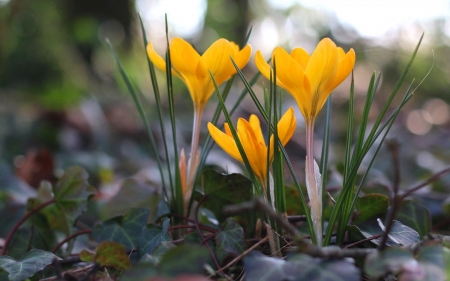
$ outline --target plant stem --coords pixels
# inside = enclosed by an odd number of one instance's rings
[[[310,200],[312,221],[316,239],[317,246],[321,247],[323,238],[322,235],[322,200],[321,191],[322,187],[320,183],[317,182],[316,177],[316,173],[319,173],[318,166],[316,170],[317,163],[316,165],[315,162],[313,153],[314,137],[314,119],[306,121],[306,158],[305,173],[307,189]]]
[[[75,233],[69,236],[56,245],[51,251],[53,253],[54,253],[63,245],[67,242],[76,237],[84,234],[88,234],[92,233],[92,230],[88,229],[89,230],[82,230]]]
[[[203,112],[203,107],[197,108],[195,105],[194,112],[194,118],[192,135],[191,146],[191,151],[187,170],[186,191],[184,195],[184,213],[186,216],[188,215],[190,199],[191,199],[193,189],[195,182],[195,178],[197,171],[199,161],[198,154],[198,148],[201,124]]]
[[[6,255],[8,246],[14,234],[18,229],[28,218],[42,209],[47,206],[52,204],[56,202],[56,201],[55,197],[51,200],[43,203],[34,208],[24,215],[14,226],[8,234],[8,236],[6,237],[4,245],[2,250],[1,255]]]

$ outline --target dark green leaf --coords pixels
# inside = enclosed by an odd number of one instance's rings
[[[106,218],[110,218],[118,216],[123,215],[127,212],[132,208],[150,208],[150,214],[155,217],[157,213],[158,204],[161,200],[161,196],[155,189],[148,185],[143,183],[138,182],[133,179],[126,179],[122,185],[119,191],[111,200],[106,203],[102,209],[102,213]],[[153,217],[148,220],[152,222],[157,218]]]
[[[187,274],[202,274],[209,258],[210,257],[207,248],[193,245],[182,245],[168,250],[163,256],[160,263],[160,273],[165,276],[172,277]]]
[[[325,259],[313,258],[307,255],[299,254],[289,257],[288,261],[277,258],[268,257],[258,252],[253,252],[243,259],[246,272],[245,277],[245,281],[282,281],[286,280],[301,281],[321,280],[322,281],[328,280],[333,281],[356,281],[360,280],[360,274],[358,269],[352,264],[343,260],[331,259]]]
[[[202,205],[214,213],[219,221],[223,222],[227,217],[222,214],[222,210],[225,205],[235,204],[250,200],[252,197],[252,182],[247,178],[240,174],[223,174],[213,170],[208,170],[203,173],[203,178],[204,194],[207,198]]]
[[[389,199],[386,195],[373,193],[374,194],[369,194],[358,198],[356,202],[356,209],[358,213],[357,217],[354,221],[355,224],[366,221],[368,219],[385,212],[389,206]]]
[[[30,244],[32,248],[44,250],[49,250],[55,245],[55,241],[53,233],[47,234],[42,233],[40,229],[36,228],[33,229],[33,225],[22,226],[18,231],[17,230],[11,240],[9,245],[7,254],[13,258],[18,259],[24,255],[29,249]]]
[[[140,236],[139,243],[139,255],[143,255],[147,253],[152,254],[153,250],[162,242],[173,241],[169,233],[168,234],[168,229],[170,221],[168,218],[164,218],[162,223],[162,227],[156,224],[149,224],[144,227]]]
[[[428,209],[422,205],[410,200],[408,200],[401,205],[397,213],[397,220],[401,221],[404,224],[412,228],[418,232],[420,237],[423,237],[429,233],[431,229],[431,222],[430,213]]]
[[[417,259],[420,265],[425,273],[426,277],[424,280],[436,280],[436,281],[440,280],[444,281],[445,280],[449,280],[447,275],[445,271],[448,270],[449,264],[445,262],[444,249],[441,245],[434,244],[436,245],[431,245],[423,247],[419,249]]]
[[[27,278],[32,276],[39,271],[43,269],[48,265],[52,263],[54,259],[62,259],[53,254],[53,253],[35,249],[33,249],[27,253],[18,261],[8,256],[0,256],[0,268],[4,270],[9,273],[9,281],[21,281]]]
[[[114,241],[125,245],[126,249],[130,250],[137,247],[143,227],[146,225],[150,210],[143,208],[134,208],[136,209],[131,209],[128,213],[122,216],[108,220],[102,223],[95,228],[93,232],[93,236],[98,242],[110,240],[108,241]]]
[[[216,243],[216,252],[218,260],[222,263],[227,256],[231,254],[237,256],[242,253],[245,249],[244,232],[241,226],[232,218],[227,218],[223,224],[220,231],[216,235],[215,239]]]
[[[116,242],[108,241],[103,241],[97,248],[96,253],[92,253],[86,250],[82,250],[80,254],[80,260],[90,262],[95,262],[102,266],[111,266],[121,270],[131,267],[131,262],[126,253],[124,245]]]
[[[86,210],[88,200],[96,191],[87,181],[88,175],[86,171],[80,167],[75,166],[68,169],[61,178],[56,185],[52,189],[50,184],[44,182],[40,187],[38,193],[38,197],[30,199],[28,203],[29,207],[34,207],[45,202],[55,199],[56,203],[48,206],[41,210],[40,212],[46,216],[51,229],[55,230],[59,230],[63,232],[67,235],[71,234],[72,226],[80,214]]]

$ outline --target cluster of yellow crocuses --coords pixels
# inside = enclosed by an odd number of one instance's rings
[[[290,93],[296,101],[305,120],[306,126],[307,151],[306,164],[306,182],[311,205],[311,212],[318,240],[321,240],[322,227],[321,218],[322,212],[320,174],[312,154],[314,121],[333,89],[337,87],[351,72],[355,63],[355,53],[352,48],[346,53],[331,40],[327,38],[321,40],[311,55],[302,48],[296,48],[289,54],[279,46],[272,51],[272,64],[276,62],[276,84]],[[246,66],[251,57],[251,45],[246,45],[241,51],[236,44],[224,39],[220,39],[215,42],[201,55],[188,43],[180,38],[174,38],[169,45],[173,75],[177,76],[186,84],[194,104],[194,125],[191,149],[191,154],[184,180],[184,192],[185,202],[189,201],[191,196],[198,164],[198,140],[202,114],[205,105],[215,90],[211,75],[219,86],[237,72],[235,67],[232,63],[231,57],[240,69]],[[237,123],[237,134],[253,171],[260,181],[264,183],[268,173],[267,160],[267,149],[257,115],[251,115],[248,121],[240,117]],[[208,129],[212,137],[220,147],[238,161],[243,162],[235,141],[230,131],[228,124],[225,124],[225,133],[220,130],[212,124],[208,122]],[[278,123],[278,136],[284,146],[294,134],[296,123],[293,109],[289,108]],[[255,56],[255,63],[258,69],[267,79],[271,79],[273,68],[266,61],[259,50]],[[166,69],[165,60],[155,52],[150,42],[147,48],[148,55],[153,64],[162,70]],[[273,141],[270,141],[269,156],[269,165],[273,159]],[[186,164],[180,162],[180,167]]]

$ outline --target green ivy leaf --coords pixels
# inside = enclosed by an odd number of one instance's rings
[[[430,232],[431,228],[431,220],[430,213],[428,209],[422,205],[410,200],[403,202],[398,211],[396,218],[404,224],[412,228],[418,232],[420,237],[424,237]]]
[[[418,252],[417,259],[422,268],[425,272],[426,278],[423,280],[449,280],[446,271],[448,268],[449,263],[446,263],[444,252],[444,248],[442,245],[434,244],[435,245],[430,245],[420,248]]]
[[[109,218],[118,216],[123,215],[127,212],[132,208],[148,208],[150,205],[150,213],[153,217],[157,215],[157,210],[159,201],[161,201],[161,197],[159,193],[153,188],[149,185],[142,183],[138,182],[133,179],[126,179],[123,183],[118,193],[106,203],[102,209],[102,213],[104,217]],[[156,217],[148,219],[153,222]]]
[[[288,261],[277,258],[268,257],[258,252],[253,252],[243,259],[246,272],[246,281],[274,281],[293,280],[300,281],[323,280],[337,280],[356,281],[360,280],[360,272],[353,264],[343,260],[331,259],[325,259],[313,258],[307,255],[301,254],[290,256]]]
[[[137,248],[143,227],[146,225],[150,211],[144,208],[132,208],[128,213],[123,216],[116,217],[103,222],[94,229],[93,234],[94,238],[99,242],[104,241],[112,241],[120,243],[125,245],[126,249],[130,250],[134,248]]]
[[[220,222],[222,222],[227,218],[222,214],[222,210],[225,205],[237,204],[242,202],[251,200],[252,196],[252,182],[247,178],[240,174],[223,174],[213,170],[206,170],[203,174],[203,181],[204,193],[207,197],[202,204],[202,206],[212,211]],[[196,193],[197,200],[201,198],[202,194]]]
[[[29,249],[29,244],[33,248],[44,250],[48,250],[52,248],[55,244],[54,235],[48,236],[42,233],[40,229],[37,228],[33,229],[33,226],[29,225],[28,226],[24,226],[14,233],[9,246],[7,254],[13,258],[18,259],[24,255]]]
[[[82,167],[75,166],[68,169],[60,179],[57,184],[53,187],[48,183],[44,182],[40,187],[38,193],[38,197],[30,199],[28,203],[29,207],[35,207],[54,198],[57,202],[44,208],[40,212],[46,216],[51,229],[61,231],[67,235],[70,235],[73,224],[80,214],[86,210],[88,200],[96,191],[94,187],[90,186],[87,181],[88,177],[87,173]]]
[[[156,224],[149,224],[143,227],[140,237],[139,242],[139,253],[141,256],[147,253],[152,254],[153,250],[162,242],[173,241],[168,231],[170,219],[164,218],[162,222],[162,227]]]
[[[375,216],[385,212],[389,206],[389,199],[386,195],[374,193],[372,194],[368,194],[362,197],[358,197],[356,204],[356,209],[358,213],[356,218],[353,223],[357,224],[363,222]]]
[[[27,278],[32,276],[39,271],[43,269],[48,265],[52,263],[54,259],[62,260],[52,253],[36,249],[33,249],[27,253],[18,261],[8,256],[0,256],[0,268],[9,273],[8,277],[10,281],[21,281]]]
[[[130,267],[131,263],[126,253],[124,245],[116,242],[108,241],[103,241],[97,248],[96,253],[92,253],[86,250],[82,250],[80,254],[80,260],[88,262],[95,262],[102,266],[109,266],[114,267],[120,270],[126,269]]]
[[[215,238],[216,244],[216,251],[217,257],[222,264],[227,256],[231,254],[237,256],[245,250],[244,231],[240,225],[232,218],[227,218],[223,224],[220,231],[218,231]]]
[[[168,250],[162,257],[159,266],[161,275],[169,277],[173,277],[186,274],[203,274],[205,266],[210,257],[208,250],[204,247],[197,246],[193,245],[182,245]]]

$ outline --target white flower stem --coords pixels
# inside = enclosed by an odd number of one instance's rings
[[[195,177],[197,172],[199,160],[198,153],[199,155],[198,149],[200,130],[203,112],[203,108],[194,108],[194,118],[192,134],[191,147],[191,151],[188,164],[187,170],[186,189],[184,196],[184,212],[186,216],[188,213],[188,206],[191,198],[194,185],[195,181]]]
[[[322,245],[322,214],[321,177],[318,166],[314,159],[313,152],[314,136],[313,138],[314,128],[314,119],[306,121],[306,163],[305,167],[306,181],[307,190],[310,201],[311,207],[311,216],[317,244],[320,248]]]

